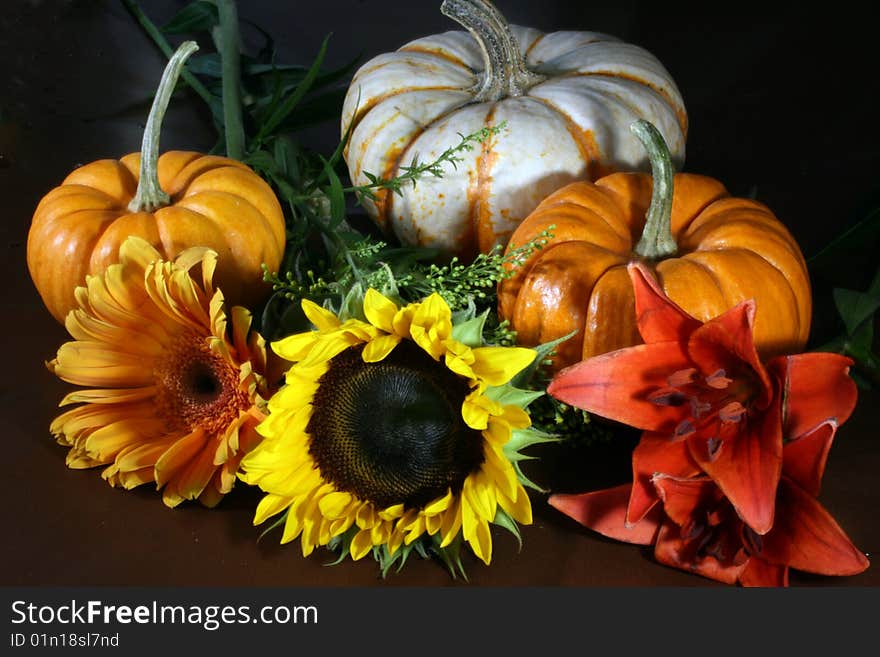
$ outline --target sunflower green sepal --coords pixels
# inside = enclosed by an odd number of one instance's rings
[[[460,577],[467,581],[468,577],[461,559],[462,539],[460,533],[450,544],[443,546],[440,535],[429,536],[423,535],[410,544],[404,544],[398,549],[392,552],[387,545],[374,546],[371,554],[378,565],[382,579],[387,578],[392,569],[399,574],[413,553],[424,559],[435,558],[444,565],[453,579]],[[326,546],[337,555],[335,559],[325,564],[327,566],[339,565],[351,556],[351,542],[358,531],[357,527],[352,527],[343,534],[332,539]],[[500,508],[494,523],[506,528],[517,537],[521,548],[522,543],[517,524]],[[266,531],[276,528],[281,519]]]
[[[524,474],[521,468],[520,462],[528,460],[536,460],[535,456],[521,453],[521,450],[536,444],[558,442],[563,439],[561,435],[544,432],[532,427],[512,431],[511,439],[505,446],[505,455],[512,464],[519,480],[523,485],[540,493],[546,493],[550,491],[535,483]]]
[[[306,300],[301,308],[315,329],[273,341],[271,348],[291,364],[282,387],[268,402],[269,417],[257,427],[264,440],[242,464],[241,480],[266,492],[253,518],[256,525],[283,513],[282,544],[298,539],[305,557],[321,546],[332,547],[356,561],[371,554],[385,573],[413,553],[438,557],[461,574],[456,545],[465,545],[488,566],[492,557],[492,525],[531,524],[531,504],[517,462],[524,457],[506,448],[515,433],[531,427],[527,406],[542,393],[512,388],[509,381],[533,364],[540,353],[533,349],[485,344],[482,334],[487,314],[455,313],[437,292],[418,302],[405,304],[371,288],[365,292],[360,306],[340,315]],[[521,447],[535,442],[518,440]]]
[[[483,345],[483,339],[484,329],[489,310],[488,309],[476,316],[476,307],[471,303],[467,309],[453,314],[453,325],[452,338],[462,343],[471,348],[477,348]]]
[[[529,382],[533,381],[540,372],[542,367],[550,364],[548,359],[554,353],[557,346],[577,334],[578,330],[574,330],[569,333],[555,340],[540,344],[534,348],[537,355],[530,365],[519,372],[511,381],[511,385],[523,387],[527,386]]]

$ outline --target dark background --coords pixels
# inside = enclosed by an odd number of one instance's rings
[[[380,585],[376,568],[368,560],[326,568],[327,551],[302,559],[297,542],[280,547],[274,534],[259,542],[250,521],[259,493],[240,485],[214,512],[192,505],[168,511],[148,486],[131,493],[109,488],[96,471],[70,471],[64,465],[65,449],[56,445],[47,431],[58,401],[70,389],[42,366],[68,336],[44,309],[26,271],[25,246],[30,217],[40,198],[79,164],[138,150],[147,109],[165,61],[120,3],[113,0],[14,0],[4,2],[0,26],[0,222],[4,376],[0,379],[3,503],[0,585],[274,585],[295,586]],[[690,121],[685,170],[717,177],[736,195],[756,195],[789,227],[809,257],[880,202],[880,133],[877,126],[877,53],[870,19],[840,2],[824,13],[793,5],[732,4],[719,7],[636,1],[605,3],[497,0],[508,20],[545,30],[568,29],[607,32],[648,49],[664,63],[683,93]],[[472,585],[711,586],[715,583],[655,564],[646,550],[609,541],[560,516],[534,495],[535,524],[523,529],[523,549],[504,531],[496,531],[494,563],[488,569],[469,556],[464,559]],[[279,62],[310,64],[324,37],[331,32],[328,67],[390,51],[415,38],[457,27],[439,13],[439,1],[326,0],[316,3],[252,0],[238,3],[240,16],[266,28],[276,39]],[[830,456],[821,499],[858,547],[870,555],[880,553],[878,392],[863,392],[855,415],[839,432]],[[592,450],[558,447],[542,450],[545,460],[527,469],[539,482],[556,490],[584,491],[626,479],[629,465],[626,439]],[[879,259],[855,253],[848,262],[813,279],[816,295],[813,344],[822,344],[838,327],[826,294],[832,285],[864,289]],[[208,150],[216,137],[199,99],[173,103],[163,129],[162,149]],[[415,559],[384,585],[448,585],[454,583],[439,565]],[[793,573],[793,585],[876,586],[880,581],[877,564],[858,577],[832,579]],[[338,143],[338,126],[334,122],[301,134],[302,143],[326,153]],[[186,1],[143,0],[142,8],[159,25],[171,18]],[[256,44],[256,32],[243,31],[245,46]]]

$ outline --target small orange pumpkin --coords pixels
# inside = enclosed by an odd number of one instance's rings
[[[275,271],[280,265],[285,244],[285,223],[280,205],[271,187],[245,164],[228,158],[174,150],[158,156],[159,133],[163,117],[182,66],[198,46],[192,41],[183,43],[165,68],[145,129],[142,152],[129,154],[118,160],[106,159],[93,162],[76,169],[58,186],[42,198],[33,216],[27,243],[27,261],[31,277],[48,310],[62,324],[68,312],[76,306],[74,288],[84,284],[87,275],[99,273],[118,259],[119,246],[131,234],[147,239],[169,261],[190,246],[205,246],[219,253],[215,279],[229,303],[253,307],[272,292],[262,281],[262,264]]]
[[[649,122],[637,121],[632,127],[649,153],[653,174],[615,173],[595,181],[570,183],[545,199],[514,231],[506,251],[539,239],[544,230],[552,234],[545,245],[524,259],[499,286],[499,315],[510,322],[522,345],[535,345],[578,333],[558,346],[552,369],[556,370],[594,355],[641,343],[635,319],[634,294],[626,269],[627,262],[641,259],[652,269],[666,294],[687,312],[704,322],[750,297],[756,300],[755,340],[759,353],[764,357],[801,351],[808,340],[811,320],[811,291],[805,260],[793,236],[765,205],[752,200],[731,197],[720,181],[694,174],[674,174],[668,151],[658,131]]]

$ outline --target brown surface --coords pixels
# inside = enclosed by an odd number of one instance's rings
[[[162,60],[117,3],[14,2],[0,22],[1,61],[5,65],[0,132],[0,190],[3,200],[1,279],[5,376],[0,386],[4,423],[3,522],[6,537],[0,546],[0,585],[377,585],[377,569],[366,561],[327,568],[328,552],[302,559],[297,543],[280,547],[274,534],[259,542],[250,521],[258,493],[241,486],[213,512],[193,505],[168,511],[152,489],[125,492],[109,488],[96,471],[70,471],[64,465],[65,450],[55,444],[46,430],[61,397],[70,389],[41,366],[67,337],[40,303],[25,269],[25,242],[30,216],[39,198],[79,163],[137,151],[148,100],[162,67]],[[809,254],[853,220],[877,189],[878,135],[855,132],[876,114],[871,89],[875,52],[857,26],[827,25],[827,17],[767,15],[753,22],[748,10],[724,18],[707,15],[657,17],[636,2],[622,9],[584,9],[567,2],[541,2],[541,17],[530,16],[526,2],[498,2],[510,19],[547,29],[564,27],[607,31],[650,48],[676,77],[691,115],[687,170],[717,176],[739,195],[752,189],[784,220]],[[494,564],[488,569],[469,557],[465,561],[473,585],[668,586],[713,586],[712,582],[657,565],[643,549],[605,540],[560,516],[534,495],[535,524],[524,528],[522,552],[508,533],[496,531]],[[339,64],[358,52],[371,56],[422,35],[451,28],[432,6],[437,3],[397,3],[395,25],[379,17],[370,2],[325,2],[311,18],[285,15],[284,3],[241,2],[242,14],[275,29],[281,62],[308,62],[325,33],[334,30],[330,60]],[[880,553],[878,473],[880,469],[880,393],[863,393],[853,419],[840,430],[829,460],[821,499],[859,548],[869,553]],[[543,450],[545,461],[529,470],[539,481],[559,491],[585,490],[616,482],[627,475],[629,442],[622,436],[615,446],[591,451],[559,446]],[[162,148],[209,148],[214,136],[197,103],[178,102],[169,112]],[[445,586],[453,583],[439,565],[415,559],[384,584]],[[877,563],[864,574],[851,578],[791,577],[794,585],[866,586],[880,584]],[[143,2],[145,9],[161,23],[183,2]],[[305,135],[321,148],[335,145],[335,126]],[[829,325],[830,315],[822,315],[816,326]]]

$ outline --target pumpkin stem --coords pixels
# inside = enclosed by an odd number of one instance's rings
[[[528,69],[518,43],[504,17],[489,0],[443,0],[441,12],[467,29],[478,43],[483,53],[485,67],[481,79],[474,92],[476,102],[492,102],[507,97],[523,95],[528,89],[547,78]]]
[[[161,188],[158,177],[159,138],[162,122],[176,84],[187,58],[199,48],[195,41],[186,41],[180,45],[169,60],[163,73],[145,126],[142,144],[139,180],[135,196],[128,205],[129,212],[150,212],[170,204],[170,198]]]
[[[655,126],[646,120],[640,119],[631,124],[630,129],[640,140],[647,151],[652,171],[653,187],[651,201],[647,212],[646,221],[641,238],[634,251],[643,258],[654,260],[676,255],[678,248],[671,230],[671,222],[674,170],[669,150],[662,136]]]

